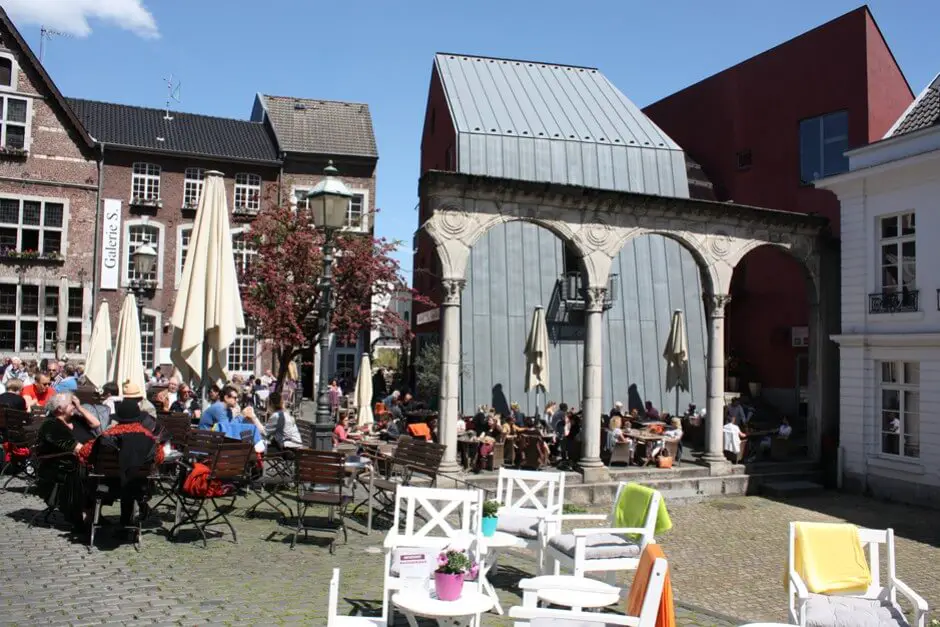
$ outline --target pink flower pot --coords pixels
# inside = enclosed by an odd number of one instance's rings
[[[454,601],[460,598],[464,580],[464,574],[453,574],[434,572],[435,583],[435,587],[437,598],[444,601]]]

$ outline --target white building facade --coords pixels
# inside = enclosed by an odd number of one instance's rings
[[[840,429],[841,477],[844,488],[919,504],[940,506],[940,272],[940,128],[940,79],[939,75],[881,140],[848,152],[851,171],[816,183],[838,194],[841,202],[842,247],[841,274],[841,334],[832,337],[840,346]]]

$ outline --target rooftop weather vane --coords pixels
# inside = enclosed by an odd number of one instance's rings
[[[67,33],[47,28],[41,25],[40,32],[39,60],[41,64],[44,58],[45,46],[46,41],[52,39],[57,36],[62,37],[72,37]]]
[[[172,73],[169,77],[164,79],[168,92],[168,96],[166,102],[166,110],[164,119],[169,121],[173,119],[170,113],[170,107],[171,101],[180,102],[181,98],[180,93],[181,85],[181,81],[174,81]]]

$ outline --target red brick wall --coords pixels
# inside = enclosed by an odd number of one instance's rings
[[[0,195],[28,196],[68,202],[64,251],[66,258],[62,265],[47,265],[0,262],[0,281],[15,282],[22,278],[28,282],[44,282],[48,285],[59,284],[64,276],[74,288],[82,284],[86,289],[83,335],[86,351],[91,325],[91,304],[90,293],[93,279],[94,251],[91,245],[94,235],[98,175],[94,154],[71,124],[65,112],[58,107],[52,94],[8,32],[0,28],[0,51],[13,56],[18,67],[14,94],[27,97],[31,102],[28,157],[15,159],[0,157]]]
[[[162,278],[162,286],[146,304],[146,308],[160,312],[163,329],[169,322],[175,305],[178,238],[178,226],[194,223],[195,211],[182,211],[185,171],[189,167],[198,167],[207,170],[219,170],[225,174],[226,190],[230,212],[234,197],[234,178],[237,173],[253,173],[262,177],[262,204],[276,202],[279,168],[272,166],[263,166],[221,161],[209,161],[171,156],[161,156],[106,149],[102,199],[119,199],[122,203],[122,237],[121,260],[123,264],[126,243],[125,236],[127,222],[147,215],[150,222],[164,227]],[[142,161],[161,166],[160,192],[162,207],[151,212],[127,206],[131,196],[133,162]],[[118,315],[125,292],[122,286],[119,290],[101,290],[101,299],[109,301],[112,317],[112,328],[116,328]],[[232,227],[237,228],[247,222],[245,217],[233,216]],[[162,334],[160,348],[170,347],[171,334]]]

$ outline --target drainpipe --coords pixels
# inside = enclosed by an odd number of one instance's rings
[[[93,276],[93,300],[91,310],[92,321],[94,321],[97,309],[99,292],[100,280],[99,274],[100,270],[100,265],[98,261],[100,250],[99,242],[100,238],[103,185],[104,179],[104,157],[105,145],[103,142],[99,144],[98,177],[99,175],[96,204],[94,235]]]

